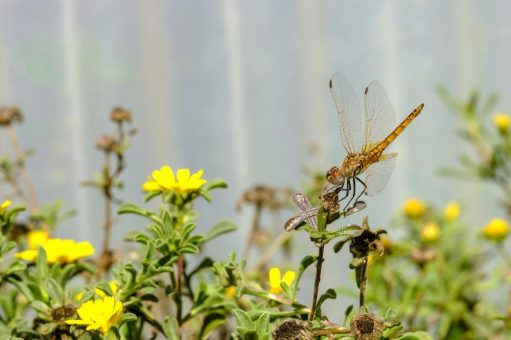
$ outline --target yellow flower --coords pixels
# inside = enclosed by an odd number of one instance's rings
[[[440,237],[441,233],[439,225],[435,223],[431,222],[427,223],[426,223],[422,229],[421,233],[421,237],[424,241],[429,242],[433,242],[437,241]]]
[[[282,293],[281,282],[285,282],[289,287],[291,285],[296,275],[297,274],[293,271],[287,271],[282,279],[281,278],[281,273],[279,268],[275,267],[272,267],[269,272],[270,292],[274,294],[278,294]]]
[[[226,297],[230,299],[235,297],[236,293],[236,289],[237,290],[235,286],[228,286],[230,287],[226,287],[224,293]]]
[[[410,218],[416,218],[420,217],[424,214],[425,210],[425,206],[423,202],[420,200],[416,198],[412,197],[405,201],[405,202],[402,209],[405,215]]]
[[[72,325],[85,325],[87,326],[86,330],[97,330],[103,334],[104,334],[113,326],[119,323],[122,316],[122,310],[123,306],[121,301],[117,301],[112,297],[104,297],[104,298],[87,301],[80,307],[77,310],[80,319],[76,320],[66,320],[66,323]]]
[[[493,124],[500,130],[504,132],[508,130],[511,123],[511,118],[508,114],[500,112],[496,112],[492,117]]]
[[[93,246],[88,242],[75,242],[74,240],[60,239],[48,239],[45,243],[41,245],[45,251],[47,256],[47,262],[50,264],[57,262],[62,263],[69,263],[85,257],[91,256],[94,252]],[[35,261],[39,252],[35,249],[29,249],[15,254],[15,257],[28,261]]]
[[[84,293],[83,292],[79,292],[75,294],[75,300],[79,302],[80,301],[81,301],[84,295]]]
[[[446,221],[451,222],[455,221],[459,216],[460,212],[461,209],[459,204],[455,202],[449,202],[445,207],[443,211],[443,216]]]
[[[496,241],[501,241],[505,239],[510,232],[510,228],[505,219],[495,218],[490,221],[483,229],[483,233],[485,237],[491,240]]]
[[[109,283],[109,285],[110,289],[114,295],[115,295],[118,290],[118,287],[116,282],[113,281]],[[95,288],[95,293],[101,297],[103,298],[107,296],[107,294],[103,291],[97,288]]]
[[[29,232],[28,233],[26,237],[27,237],[28,248],[31,249],[37,249],[38,246],[43,244],[48,240],[49,236],[47,232],[43,230],[33,230]]]
[[[147,181],[142,185],[142,189],[147,192],[161,191],[162,192],[173,192],[179,194],[186,194],[200,189],[207,181],[201,178],[204,170],[200,170],[193,174],[191,174],[189,168],[178,169],[175,177],[172,167],[164,166],[158,170],[154,170],[151,176],[149,176]]]
[[[6,208],[10,206],[13,203],[9,200],[7,200],[3,202],[0,206],[0,213],[3,214],[5,212]]]

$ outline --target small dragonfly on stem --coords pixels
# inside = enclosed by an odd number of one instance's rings
[[[383,153],[390,145],[422,111],[424,104],[418,106],[395,128],[395,112],[382,85],[375,80],[366,87],[364,99],[365,115],[364,132],[361,128],[361,117],[359,100],[349,81],[341,73],[335,73],[328,84],[338,113],[341,136],[341,140],[347,155],[339,166],[332,167],[327,173],[326,178],[329,183],[328,192],[332,191],[338,193],[344,191],[345,195],[339,201],[345,200],[352,193],[351,197],[345,206],[344,211],[348,210],[351,202],[355,200],[354,206],[364,193],[370,196],[374,196],[383,190],[394,168],[397,153]],[[356,189],[357,183],[363,186],[363,191],[356,197]],[[362,173],[366,174],[364,181],[359,177]]]

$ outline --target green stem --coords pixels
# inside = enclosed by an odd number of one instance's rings
[[[160,332],[160,333],[165,334],[162,326],[155,318],[149,310],[145,307],[141,306],[139,309],[140,312],[144,319],[156,329]]]
[[[366,255],[365,260],[365,261],[362,265],[362,279],[360,283],[359,292],[360,290],[359,297],[359,307],[360,313],[362,313],[364,308],[365,298],[365,292],[367,281],[367,271],[368,263],[367,265],[368,258]]]
[[[272,321],[276,319],[290,317],[298,315],[305,315],[310,314],[311,311],[307,308],[302,309],[293,311],[278,312],[272,313],[270,314],[270,318]]]
[[[318,250],[318,256],[316,264],[316,273],[314,287],[312,304],[311,308],[311,312],[309,316],[309,321],[312,321],[314,319],[316,306],[317,304],[317,298],[319,290],[319,286],[321,278],[322,265],[324,260],[324,245],[321,245]]]

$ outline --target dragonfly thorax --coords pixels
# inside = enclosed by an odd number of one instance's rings
[[[365,156],[361,154],[348,154],[341,165],[339,169],[339,176],[346,178],[350,178],[354,177],[358,175],[363,171],[364,165]]]

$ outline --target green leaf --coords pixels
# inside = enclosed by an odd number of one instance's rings
[[[57,282],[57,281],[52,278],[48,278],[43,281],[43,287],[46,292],[51,299],[53,304],[63,304],[65,299],[64,292],[62,288]]]
[[[211,202],[212,202],[212,196],[209,192],[204,190],[200,190],[199,192],[198,190],[198,194],[203,197],[206,201]]]
[[[180,332],[178,323],[175,317],[170,316],[165,319],[165,320],[163,324],[163,330],[166,337],[170,340],[179,340],[180,338]]]
[[[185,253],[194,254],[198,254],[200,251],[200,249],[196,246],[192,244],[188,243],[186,244],[178,250],[178,254],[187,254]]]
[[[144,301],[148,301],[157,302],[159,301],[157,297],[153,294],[145,294],[141,296],[140,299]]]
[[[219,188],[227,188],[228,186],[226,181],[222,179],[217,179],[209,181],[202,187],[202,190],[209,191]]]
[[[131,313],[127,312],[129,313],[124,313],[121,319],[120,324],[121,325],[127,322],[131,322],[137,320],[137,316],[135,314]]]
[[[326,221],[328,213],[322,208],[320,208],[317,215],[318,226],[317,230],[320,232],[322,232],[326,230],[327,221]]]
[[[144,202],[148,202],[155,197],[160,195],[161,193],[162,192],[154,191],[156,192],[151,192],[147,193],[144,197]]]
[[[39,277],[42,278],[47,277],[49,274],[49,269],[48,267],[46,253],[43,247],[39,247],[38,249],[38,253],[36,263],[37,268]]]
[[[237,321],[238,327],[243,328],[249,330],[255,330],[255,326],[251,319],[251,317],[244,311],[240,309],[235,309],[231,312],[235,315]]]
[[[222,314],[218,313],[213,313],[208,315],[204,318],[204,319],[202,328],[199,337],[201,339],[208,339],[212,332],[221,326],[226,323],[226,316]]]
[[[270,314],[266,312],[263,312],[257,321],[257,327],[256,329],[258,337],[258,340],[264,340],[269,339],[269,328]]]
[[[293,290],[294,294],[291,299],[294,299],[302,276],[305,271],[308,267],[316,262],[318,257],[315,255],[310,254],[308,255],[307,255],[301,260],[297,275],[297,276],[294,282],[294,286]]]
[[[122,203],[117,212],[119,214],[133,214],[145,217],[150,219],[156,222],[161,224],[161,221],[158,216],[153,213],[134,204],[129,202]]]
[[[352,303],[351,305],[349,305],[345,311],[344,316],[345,316],[344,323],[345,324],[346,324],[348,319],[350,315],[353,310],[354,306]]]
[[[321,311],[321,307],[324,302],[328,299],[336,299],[337,295],[335,291],[336,290],[329,288],[326,292],[322,294],[318,300],[315,313],[318,317],[321,317],[322,316]]]
[[[207,242],[221,235],[232,232],[236,230],[237,230],[237,226],[233,221],[227,220],[224,220],[220,221],[216,224],[204,235],[203,239],[203,243]]]
[[[199,272],[204,269],[210,268],[212,267],[214,262],[211,258],[207,257],[205,258],[204,258],[198,266],[191,271],[188,275],[189,278],[194,277],[192,276],[196,274]]]

